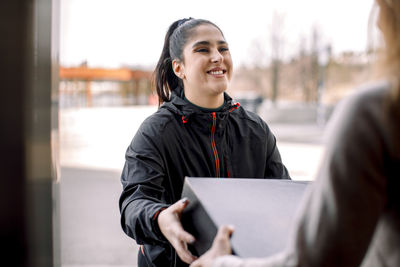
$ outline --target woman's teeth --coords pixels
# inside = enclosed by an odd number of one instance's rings
[[[221,70],[217,71],[210,71],[210,74],[217,75],[222,75],[223,73],[223,71]]]

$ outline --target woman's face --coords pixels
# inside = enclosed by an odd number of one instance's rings
[[[191,96],[202,97],[211,97],[220,95],[226,90],[232,75],[233,70],[231,57],[228,45],[220,31],[212,25],[208,24],[202,24],[193,29],[192,35],[188,40],[183,50],[183,62],[176,61],[173,63],[175,73],[183,80],[185,92],[191,91]]]

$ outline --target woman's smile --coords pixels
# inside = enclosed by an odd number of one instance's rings
[[[207,71],[207,73],[217,78],[223,78],[226,72],[226,70],[221,68],[214,68],[211,70]]]

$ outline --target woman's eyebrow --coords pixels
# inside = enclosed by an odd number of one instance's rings
[[[194,43],[192,46],[193,48],[199,46],[204,45],[209,46],[210,44],[210,42],[208,41],[201,41]],[[227,42],[223,40],[221,40],[217,42],[219,46],[220,45],[227,45]]]

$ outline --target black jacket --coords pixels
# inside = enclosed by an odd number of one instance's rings
[[[126,152],[126,161],[121,178],[123,189],[119,202],[122,228],[127,235],[135,239],[138,244],[143,244],[141,251],[145,256],[147,260],[157,266],[185,266],[176,255],[174,250],[160,232],[156,219],[160,210],[167,207],[180,199],[185,176],[194,177],[279,178],[290,179],[287,170],[281,161],[275,138],[264,121],[257,115],[244,109],[237,104],[233,104],[231,98],[225,93],[225,106],[219,112],[205,112],[173,93],[170,101],[163,104],[156,113],[147,118],[141,125]]]

